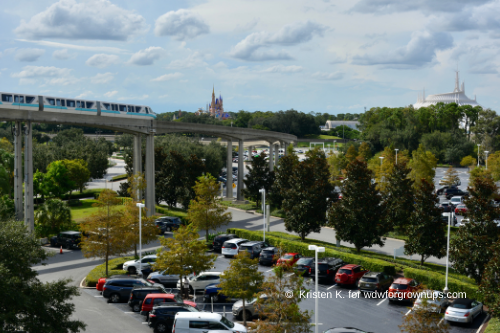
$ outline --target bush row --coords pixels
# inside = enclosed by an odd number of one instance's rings
[[[178,217],[180,218],[183,223],[184,223],[188,222],[186,216],[187,216],[185,212],[173,210],[170,210],[170,209],[158,206],[156,206],[156,212],[162,214],[169,216]]]
[[[344,262],[349,263],[358,264],[372,271],[384,272],[391,275],[396,275],[396,266],[378,259],[364,257],[360,255],[338,251],[327,247],[324,254],[325,257],[334,257],[342,259]],[[266,235],[266,241],[272,245],[275,246],[281,245],[286,252],[295,252],[310,256],[314,256],[314,252],[308,249],[308,243],[286,239],[270,235]],[[262,232],[250,231],[242,229],[231,228],[227,231],[235,234],[239,237],[251,240],[263,240]]]
[[[86,283],[88,287],[95,287],[100,277],[106,277],[105,271],[106,273],[106,264],[104,263],[97,266],[89,272],[86,278]],[[113,275],[126,274],[122,269],[123,265],[126,261],[133,260],[133,257],[119,257],[121,258],[112,259],[108,261],[108,274],[109,276]]]

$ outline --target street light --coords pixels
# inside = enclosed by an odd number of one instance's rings
[[[480,153],[480,144],[477,144],[478,148],[478,153],[477,151],[478,158],[478,162],[477,167],[479,167]]]
[[[263,188],[259,190],[259,194],[260,192],[262,195],[262,203],[263,221],[263,241],[265,241],[266,222],[266,214],[265,197],[265,189]]]
[[[309,245],[308,249],[311,250],[315,251],[315,296],[316,294],[315,301],[315,333],[318,333],[318,281],[318,252],[325,252],[325,248],[323,247],[319,247],[315,245]]]
[[[447,247],[446,264],[446,268],[445,287],[442,293],[448,293],[449,289],[448,288],[448,280],[449,260],[449,255],[450,239],[450,235],[451,223],[453,216],[453,209],[450,209],[450,212],[448,222],[448,226],[447,243]]]
[[[488,168],[488,163],[487,165],[489,151],[484,151],[484,152],[486,155],[486,159],[485,163],[486,167],[486,171]]]
[[[381,167],[383,162],[384,157],[382,156],[380,158],[379,156],[381,163]]]
[[[142,275],[142,233],[141,235],[142,229],[142,208],[146,207],[145,206],[145,204],[141,203],[136,203],[136,205],[139,209],[139,267],[140,275]]]
[[[396,166],[397,164],[397,158],[398,150],[400,149],[395,149],[396,153]]]

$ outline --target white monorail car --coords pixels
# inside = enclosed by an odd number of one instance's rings
[[[36,95],[32,95],[0,92],[0,109],[16,109],[34,111],[40,111],[61,113],[80,114],[113,117],[132,117],[141,119],[156,119],[156,114],[147,106],[129,105],[131,104],[105,102],[101,101],[91,101],[79,99],[65,98]]]

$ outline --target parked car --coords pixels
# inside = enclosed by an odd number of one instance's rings
[[[285,253],[282,257],[278,259],[277,264],[278,265],[284,265],[293,266],[301,257],[302,259],[302,255],[298,253]]]
[[[50,243],[52,247],[57,247],[61,246],[68,249],[74,248],[78,248],[80,247],[81,237],[81,232],[77,231],[61,231],[57,236],[53,236],[50,240]]]
[[[318,282],[322,282],[329,284],[334,283],[335,276],[338,270],[346,264],[343,260],[338,258],[329,257],[327,258],[318,258]],[[315,279],[315,267],[313,266],[310,270],[310,275],[314,281]]]
[[[119,278],[107,280],[103,287],[103,291],[102,294],[104,298],[108,298],[110,303],[117,303],[123,301],[128,300],[131,292],[134,287],[151,287],[155,285],[143,279],[139,278]]]
[[[417,290],[419,285],[417,281],[413,279],[409,278],[397,278],[391,285],[388,292],[388,298],[390,302],[399,301],[410,300],[410,295]]]
[[[416,300],[413,306],[412,310],[420,309],[424,307],[424,302],[426,302],[426,305],[429,311],[432,312],[440,313],[448,307],[451,302],[444,294],[438,291],[425,290],[421,292],[421,295]]]
[[[186,304],[193,307],[197,307],[196,303],[188,300],[183,300],[179,294],[165,293],[151,293],[147,294],[142,303],[140,314],[143,315],[148,316],[155,306],[159,305],[163,303],[170,303],[174,304],[177,303],[182,304]]]
[[[453,215],[453,217],[451,221],[451,226],[456,226],[458,222],[456,216],[450,212],[443,212],[441,216],[442,223],[446,225],[448,225],[450,219],[450,215]]]
[[[468,196],[468,192],[463,191],[458,188],[454,188],[452,187],[443,191],[443,194],[448,200],[455,196]]]
[[[246,251],[250,254],[250,258],[253,259],[259,257],[261,252],[263,248],[266,248],[270,246],[268,243],[261,241],[253,241],[249,242],[241,243],[240,247],[240,251]]]
[[[381,292],[389,289],[394,280],[393,278],[385,273],[381,272],[369,272],[360,278],[358,288],[362,293],[369,292]]]
[[[439,209],[443,212],[451,212],[454,207],[448,202],[444,202],[439,205]]]
[[[210,284],[205,288],[204,295],[204,302],[209,303],[212,299],[214,303],[218,302],[222,302],[226,301],[228,297],[220,293],[221,287],[220,289],[219,284]]]
[[[162,285],[161,287],[157,285],[158,286],[146,287],[135,287],[131,290],[130,295],[128,302],[129,307],[131,307],[133,312],[139,312],[141,309],[143,300],[145,299],[148,294],[165,294],[167,293],[164,287]]]
[[[183,303],[175,303],[167,304],[163,303],[162,305],[154,306],[148,316],[148,326],[154,329],[154,333],[168,333],[172,332],[172,330],[176,314],[181,312],[198,313],[201,311],[196,308],[191,306]],[[186,331],[189,332],[189,329]]]
[[[237,238],[238,237],[234,234],[220,234],[215,237],[213,241],[213,250],[216,252],[221,252],[222,245],[227,241],[231,239]]]
[[[96,290],[101,292],[102,293],[104,285],[108,280],[119,278],[137,278],[137,279],[141,278],[140,276],[136,275],[131,275],[124,274],[120,275],[114,275],[107,278],[103,277],[102,277],[98,279],[98,283],[96,285]]]
[[[155,223],[158,222],[163,224],[163,229],[164,227],[165,232],[170,232],[178,229],[182,224],[182,220],[178,217],[164,216],[166,217],[161,217],[156,220]]]
[[[309,276],[314,268],[314,264],[315,260],[313,257],[304,257],[299,259],[294,267],[294,271],[298,272],[304,276]]]
[[[467,213],[468,211],[468,209],[465,204],[459,204],[455,209],[455,215],[463,215]]]
[[[335,281],[339,286],[348,285],[356,285],[360,279],[365,274],[369,271],[362,266],[353,264],[347,264],[349,265],[342,266],[337,272],[335,276]]]
[[[123,264],[123,270],[129,272],[130,274],[134,274],[139,271],[139,268],[144,269],[148,267],[149,267],[156,262],[157,255],[149,255],[144,257],[143,257],[139,263],[139,259],[135,260],[128,261]]]
[[[247,333],[247,328],[240,324],[232,322],[220,314],[216,313],[200,312],[196,313],[192,312],[178,312],[175,316],[174,324],[171,332],[180,333],[185,333],[204,332],[218,330],[225,330],[231,332]]]
[[[275,247],[266,247],[268,248],[263,248],[260,254],[259,259],[259,264],[264,265],[272,265],[276,263],[278,259],[279,251],[279,249]]]
[[[258,299],[257,297],[256,297],[251,300],[245,302],[246,319],[249,320],[253,317],[257,315],[257,313],[255,305]],[[235,302],[232,307],[232,313],[235,318],[241,320],[243,319],[243,305],[242,300],[238,300],[240,301]],[[259,297],[265,301],[268,297],[264,295],[262,295]]]
[[[176,286],[176,285],[179,280],[180,276],[176,274],[167,274],[165,270],[160,272],[154,272],[150,274],[147,276],[147,280],[150,280],[156,283],[159,283],[167,286]],[[187,277],[191,277],[194,275],[192,274]]]
[[[459,196],[455,196],[450,199],[450,203],[455,207],[459,206],[458,205],[463,203],[463,197]]]
[[[470,219],[466,218],[463,218],[460,222],[456,224],[457,227],[461,227],[465,225],[466,223],[470,222]]]
[[[459,188],[455,185],[451,185],[453,186],[445,186],[438,189],[436,189],[436,194],[438,195],[442,195],[445,190],[451,188]]]
[[[158,230],[158,234],[163,235],[166,231],[165,225],[163,221],[164,220],[158,219],[156,221],[155,219],[155,224]]]
[[[447,321],[461,323],[472,323],[476,317],[483,313],[483,305],[481,302],[471,299],[463,298],[455,299],[450,306],[446,309],[444,319]]]
[[[243,243],[248,242],[248,239],[236,238],[235,239],[231,239],[223,243],[223,245],[221,249],[221,253],[226,257],[233,257],[239,253],[240,245]]]
[[[204,272],[199,274],[192,277],[183,278],[188,281],[190,290],[194,291],[195,290],[204,290],[208,285],[212,284],[216,284],[220,283],[220,277],[223,272]],[[181,284],[180,279],[177,283],[177,288],[180,288]]]

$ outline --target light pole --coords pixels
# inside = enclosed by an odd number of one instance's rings
[[[323,247],[319,247],[315,245],[309,245],[308,249],[311,250],[315,251],[315,296],[316,294],[315,301],[315,333],[318,333],[318,281],[318,252],[325,252],[325,248]]]
[[[398,150],[400,149],[395,149],[396,153],[396,166],[397,164],[397,158]]]
[[[487,165],[489,151],[484,151],[484,152],[486,155],[485,166],[486,164],[486,171],[488,168],[488,163]]]
[[[142,274],[142,230],[142,208],[146,207],[145,206],[145,204],[141,203],[136,203],[136,205],[139,209],[139,271],[141,276]]]
[[[481,166],[480,165],[479,163],[480,157],[480,144],[477,144],[478,148],[478,153],[477,151],[478,158],[478,162],[477,167]]]
[[[381,168],[382,166],[382,165],[384,157],[382,156],[380,157],[379,158],[381,162]]]
[[[265,197],[265,189],[263,188],[259,190],[259,194],[260,192],[262,195],[262,203],[263,221],[263,241],[265,241],[266,222],[266,214]]]
[[[448,227],[447,242],[447,246],[446,265],[446,272],[445,283],[445,287],[443,291],[444,293],[448,293],[449,289],[448,288],[448,280],[449,260],[449,255],[450,239],[450,235],[451,223],[453,215],[452,208],[450,208],[450,212],[448,222]]]
[[[337,151],[336,144],[336,140],[334,140],[334,143],[335,151]]]

